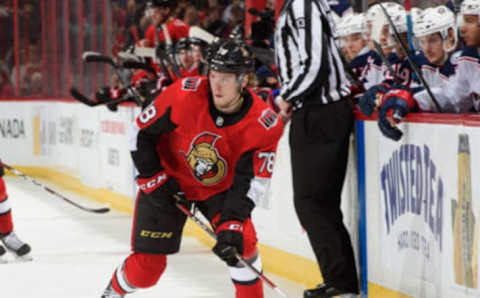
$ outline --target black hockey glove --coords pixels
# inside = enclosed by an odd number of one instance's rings
[[[4,167],[2,162],[0,159],[0,177],[4,176]]]
[[[170,211],[179,211],[175,204],[177,201],[174,197],[180,198],[179,199],[178,203],[185,204],[186,202],[184,195],[181,191],[180,187],[173,177],[168,176],[165,171],[161,171],[152,177],[146,178],[137,178],[137,184],[142,192],[146,195],[147,199],[155,206],[158,208],[163,209]]]
[[[218,256],[230,266],[235,266],[238,261],[235,255],[235,253],[242,255],[244,250],[243,235],[244,225],[241,221],[231,220],[232,221],[227,221],[221,224],[214,230],[217,235],[217,241],[216,245],[212,249],[214,253]]]
[[[362,113],[367,116],[371,116],[381,103],[380,99],[388,90],[389,86],[386,84],[381,84],[370,87],[358,100],[358,105]]]

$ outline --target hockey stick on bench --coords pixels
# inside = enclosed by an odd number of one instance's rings
[[[92,107],[100,105],[116,105],[125,102],[129,101],[133,101],[136,103],[131,97],[126,97],[113,100],[93,100],[88,98],[79,91],[74,87],[73,86],[70,90],[70,95],[71,93],[72,97],[76,99],[82,103],[88,106]]]
[[[110,208],[106,207],[98,208],[91,208],[83,206],[69,199],[48,187],[35,180],[6,164],[0,161],[0,165],[2,165],[8,170],[14,174],[26,180],[31,182],[36,185],[42,188],[48,192],[62,199],[68,203],[84,211],[95,213],[105,213],[110,211]]]
[[[287,298],[288,298],[286,294],[275,284],[261,272],[259,271],[244,259],[239,253],[235,253],[235,256],[240,263],[248,268],[253,273],[281,296]],[[213,230],[206,225],[206,224],[183,205],[178,202],[182,200],[178,195],[174,195],[175,200],[177,201],[176,206],[189,218],[193,221],[203,230],[207,233],[214,239],[216,240],[217,236]]]

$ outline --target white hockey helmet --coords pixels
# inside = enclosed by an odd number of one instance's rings
[[[394,11],[400,11],[404,10],[403,6],[394,2],[385,2],[383,3],[374,5],[368,9],[364,19],[365,19],[366,28],[367,34],[371,36],[369,37],[373,40],[380,43],[380,39],[382,34],[383,29],[385,26],[389,26],[388,20],[384,13],[382,7],[386,10],[387,14],[391,16]],[[392,46],[390,43],[388,46]]]
[[[460,14],[463,15],[476,15],[480,16],[480,0],[464,0],[461,4],[460,10]]]
[[[456,15],[447,7],[442,5],[437,7],[427,8],[423,16],[423,17],[419,19],[414,22],[414,33],[416,37],[421,37],[436,33],[440,33],[441,37],[445,42],[448,38],[449,30],[452,29],[454,34],[453,35],[455,39],[454,44],[449,48],[445,47],[445,51],[450,51],[456,48],[457,42],[458,42],[457,38]]]
[[[364,20],[364,15],[362,14],[350,14],[346,16],[344,16],[340,26],[339,27],[341,28],[339,34],[343,37],[353,34],[359,33],[364,34],[366,33],[365,23]]]
[[[368,9],[365,15],[365,22],[376,22],[380,21],[384,23],[385,25],[389,22],[385,19],[383,11],[380,5],[380,4],[375,4]],[[389,13],[389,10],[402,9],[404,9],[403,6],[397,3],[393,2],[383,2],[381,4]]]
[[[415,20],[414,25],[414,32],[415,36],[420,37],[428,35],[435,33],[440,33],[443,39],[446,39],[448,35],[448,29],[450,28],[455,29],[456,25],[455,14],[447,7],[442,5],[437,7],[427,8],[422,18]]]
[[[389,9],[388,12],[389,15],[395,28],[398,33],[406,33],[407,31],[407,17],[406,12],[403,8],[401,9]],[[393,29],[391,29],[389,34],[393,34]]]

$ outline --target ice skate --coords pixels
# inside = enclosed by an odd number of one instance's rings
[[[31,250],[31,248],[28,244],[24,242],[19,239],[15,232],[12,232],[1,238],[1,240],[5,246],[8,251],[9,251],[16,256],[17,260],[23,260],[28,261],[32,260],[32,259],[29,254]]]
[[[6,256],[6,249],[2,246],[0,244],[0,264],[2,263],[6,263],[5,254]]]
[[[112,287],[111,283],[109,283],[109,284],[102,294],[101,298],[122,298],[126,296],[124,295],[118,294]]]

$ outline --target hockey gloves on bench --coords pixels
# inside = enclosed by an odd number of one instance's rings
[[[243,237],[244,224],[242,222],[234,220],[230,220],[222,223],[214,230],[217,235],[217,241],[216,245],[212,249],[214,253],[218,256],[230,266],[235,266],[238,261],[235,255],[235,253],[242,255],[244,250]]]
[[[165,171],[161,171],[152,177],[146,178],[137,178],[137,184],[142,192],[143,192],[151,203],[155,206],[161,209],[167,209],[170,211],[179,211],[175,204],[176,202],[184,204],[186,201],[184,195],[181,191],[180,187],[173,177],[168,176]],[[174,197],[180,197],[180,201],[177,201]]]
[[[383,96],[382,101],[383,102],[380,108],[378,116],[378,125],[383,135],[396,141],[400,140],[403,134],[401,130],[395,125],[398,123],[411,111],[416,107],[416,102],[413,97],[411,91],[405,87],[395,87],[390,90]]]
[[[367,116],[371,116],[376,109],[380,106],[382,97],[388,90],[389,86],[386,84],[381,84],[370,87],[359,99],[358,105],[362,113]]]

